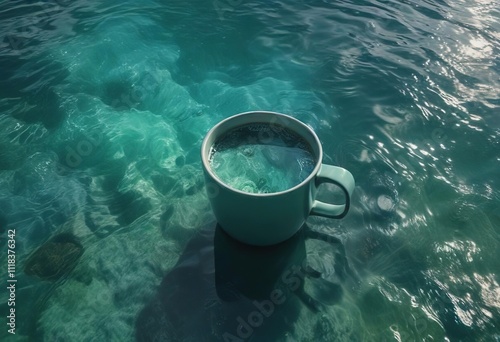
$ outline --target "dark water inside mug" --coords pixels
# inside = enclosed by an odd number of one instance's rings
[[[254,123],[236,127],[226,133],[213,144],[209,159],[211,168],[220,180],[232,188],[251,193],[272,193],[287,190],[299,184],[309,176],[313,170],[316,162],[311,146],[297,133],[281,125],[262,123]]]

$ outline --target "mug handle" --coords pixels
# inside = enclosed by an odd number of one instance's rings
[[[340,205],[330,204],[316,200],[314,200],[311,211],[311,215],[314,215],[332,218],[343,218],[347,213],[350,206],[350,199],[355,186],[355,182],[351,173],[344,168],[323,164],[322,164],[314,182],[316,187],[324,183],[331,183],[340,187],[343,191],[345,195],[345,204]]]

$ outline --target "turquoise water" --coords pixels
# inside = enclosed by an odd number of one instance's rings
[[[0,331],[1,341],[219,341],[498,341],[500,337],[500,214],[499,142],[500,128],[500,10],[496,0],[288,2],[221,0],[202,2],[106,1],[0,1],[0,264],[7,270],[10,240],[15,240],[15,336],[4,323]],[[215,223],[204,187],[199,151],[204,134],[215,124],[230,115],[251,110],[270,110],[289,114],[311,126],[322,140],[325,162],[350,169],[357,182],[349,214],[341,221],[310,217],[307,228],[332,237],[305,236],[306,231],[278,249],[257,251],[237,245],[214,233]],[[62,241],[60,233],[71,234],[83,246],[83,253],[63,254],[77,244],[70,242],[34,265],[29,258],[44,242]],[[7,273],[1,272],[0,310],[3,318],[10,314]],[[48,262],[65,265],[66,273],[47,276],[43,271]],[[42,279],[24,271],[27,266],[41,273]],[[320,198],[328,199],[327,191],[321,191]]]
[[[317,158],[315,159],[312,149],[305,140],[293,131],[282,126],[276,125],[249,124],[230,130],[218,139],[211,148],[209,160],[211,169],[222,182],[235,189],[250,193],[273,193],[288,190],[304,181],[312,172],[317,163]]]

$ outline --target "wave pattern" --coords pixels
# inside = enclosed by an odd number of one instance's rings
[[[21,265],[42,244],[60,233],[75,235],[86,250],[71,273],[49,286],[19,271],[18,310],[19,337],[46,340],[141,340],[135,331],[150,330],[144,340],[177,335],[186,330],[176,319],[202,316],[188,300],[190,293],[201,299],[213,319],[214,340],[223,339],[224,307],[214,293],[218,284],[213,280],[188,282],[174,263],[205,275],[213,274],[206,262],[190,249],[192,245],[210,255],[210,246],[202,245],[196,234],[214,220],[206,197],[198,151],[203,137],[213,124],[237,112],[262,109],[287,113],[309,124],[318,134],[325,150],[324,162],[345,167],[354,174],[357,184],[350,214],[340,222],[310,217],[307,224],[313,230],[336,236],[333,245],[317,241],[304,244],[310,267],[299,291],[286,304],[294,315],[288,318],[282,309],[265,326],[247,339],[258,339],[272,330],[273,341],[390,340],[498,340],[499,281],[496,267],[500,249],[499,184],[500,86],[500,14],[497,0],[419,1],[372,0],[331,2],[314,0],[303,2],[222,0],[189,2],[131,1],[105,2],[51,0],[46,2],[0,1],[0,245],[5,246],[7,229],[16,229],[16,255]],[[174,282],[162,287],[187,290],[181,318],[154,305],[153,312],[163,312],[162,320],[137,327],[136,316],[154,296],[162,279]],[[231,306],[231,314],[247,315],[250,303],[244,307]],[[195,329],[182,340],[201,340]],[[289,319],[296,323],[285,331],[278,330]],[[36,312],[30,312],[30,301],[38,303]],[[7,303],[7,293],[1,292],[0,302]],[[320,188],[320,195],[328,199],[327,191]],[[320,306],[322,314],[309,314]]]

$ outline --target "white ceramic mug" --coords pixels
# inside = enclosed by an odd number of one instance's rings
[[[350,204],[350,200],[355,184],[352,174],[343,168],[322,164],[323,151],[319,139],[312,129],[293,117],[279,113],[262,111],[255,111],[238,114],[221,121],[208,132],[202,144],[201,155],[207,192],[212,209],[219,224],[230,236],[244,243],[261,246],[277,244],[293,236],[302,226],[309,215],[315,215],[333,218],[342,218],[347,214]],[[293,131],[310,145],[314,156],[315,163],[313,171],[299,184],[283,191],[271,193],[250,193],[235,189],[222,182],[211,168],[209,160],[212,146],[229,131],[237,127],[249,124],[279,125]],[[330,204],[315,200],[318,186],[324,183],[333,183],[342,189],[345,199],[344,204]]]

